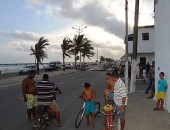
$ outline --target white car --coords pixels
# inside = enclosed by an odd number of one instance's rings
[[[34,65],[28,65],[23,67],[17,72],[20,74],[27,74],[32,70],[37,71],[37,67]]]

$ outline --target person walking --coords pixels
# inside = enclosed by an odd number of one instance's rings
[[[55,98],[55,93],[53,92],[59,92],[57,93],[62,94],[61,90],[57,87],[55,85],[53,82],[49,81],[49,77],[48,74],[44,74],[43,77],[42,81],[41,81],[36,84],[37,90],[37,95],[38,105],[42,105],[49,106],[48,110],[49,114],[51,113],[55,113],[56,117],[56,124],[57,126],[61,126],[62,124],[60,120],[60,115],[59,106],[56,101]]]
[[[149,73],[149,83],[147,89],[146,88],[145,92],[147,95],[148,93],[151,88],[151,93],[149,97],[148,96],[149,99],[154,97],[155,89],[155,61],[152,61],[152,66],[149,70],[148,75]]]
[[[163,111],[164,100],[165,98],[167,87],[168,87],[167,82],[164,78],[164,73],[162,72],[160,72],[159,75],[160,78],[158,82],[158,91],[156,96],[157,100],[157,103],[155,108],[153,109],[155,110],[159,110]]]
[[[146,73],[148,77],[148,73],[151,66],[150,65],[148,61],[146,67]]]
[[[127,98],[126,87],[124,83],[119,77],[119,75],[117,71],[113,71],[112,74],[113,78],[115,82],[114,93],[114,101],[116,105],[115,104],[116,108],[116,114],[119,110],[120,112],[118,116],[120,118],[121,130],[124,130],[125,122],[125,110],[127,103]]]

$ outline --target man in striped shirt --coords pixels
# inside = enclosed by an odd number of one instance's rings
[[[56,115],[56,120],[57,126],[61,126],[63,124],[60,121],[60,113],[58,104],[56,102],[54,92],[58,91],[59,94],[62,94],[61,90],[56,87],[54,83],[49,81],[49,77],[48,74],[44,74],[43,76],[43,80],[37,83],[36,85],[37,89],[37,93],[38,93],[37,95],[38,105],[42,105],[49,106],[49,111],[55,113]]]
[[[120,111],[119,115],[118,116],[120,119],[121,126],[121,130],[124,130],[125,122],[125,108],[127,104],[127,98],[126,87],[123,81],[120,79],[117,71],[113,71],[112,74],[113,78],[115,82],[114,93],[114,101],[116,105],[116,112]]]

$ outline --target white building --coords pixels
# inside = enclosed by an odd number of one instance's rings
[[[154,52],[155,46],[155,30],[154,25],[149,25],[151,26],[144,26],[138,27],[138,39],[137,56],[137,63],[147,64],[145,63],[149,62],[151,65],[151,62],[155,60],[155,56]],[[128,36],[128,53],[129,57],[131,57],[133,52],[133,34],[129,35]]]
[[[157,87],[158,83],[157,82],[159,78],[159,74],[160,72],[164,72],[165,74],[165,79],[167,80],[169,88],[167,90],[166,98],[165,103],[165,107],[170,113],[170,8],[169,10],[170,4],[170,0],[155,0],[156,3],[155,8],[155,73],[155,86],[157,91]]]

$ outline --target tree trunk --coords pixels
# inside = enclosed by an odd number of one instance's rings
[[[37,73],[39,76],[39,64],[40,60],[38,58],[37,60]]]
[[[65,71],[65,57],[63,52],[63,71]]]

